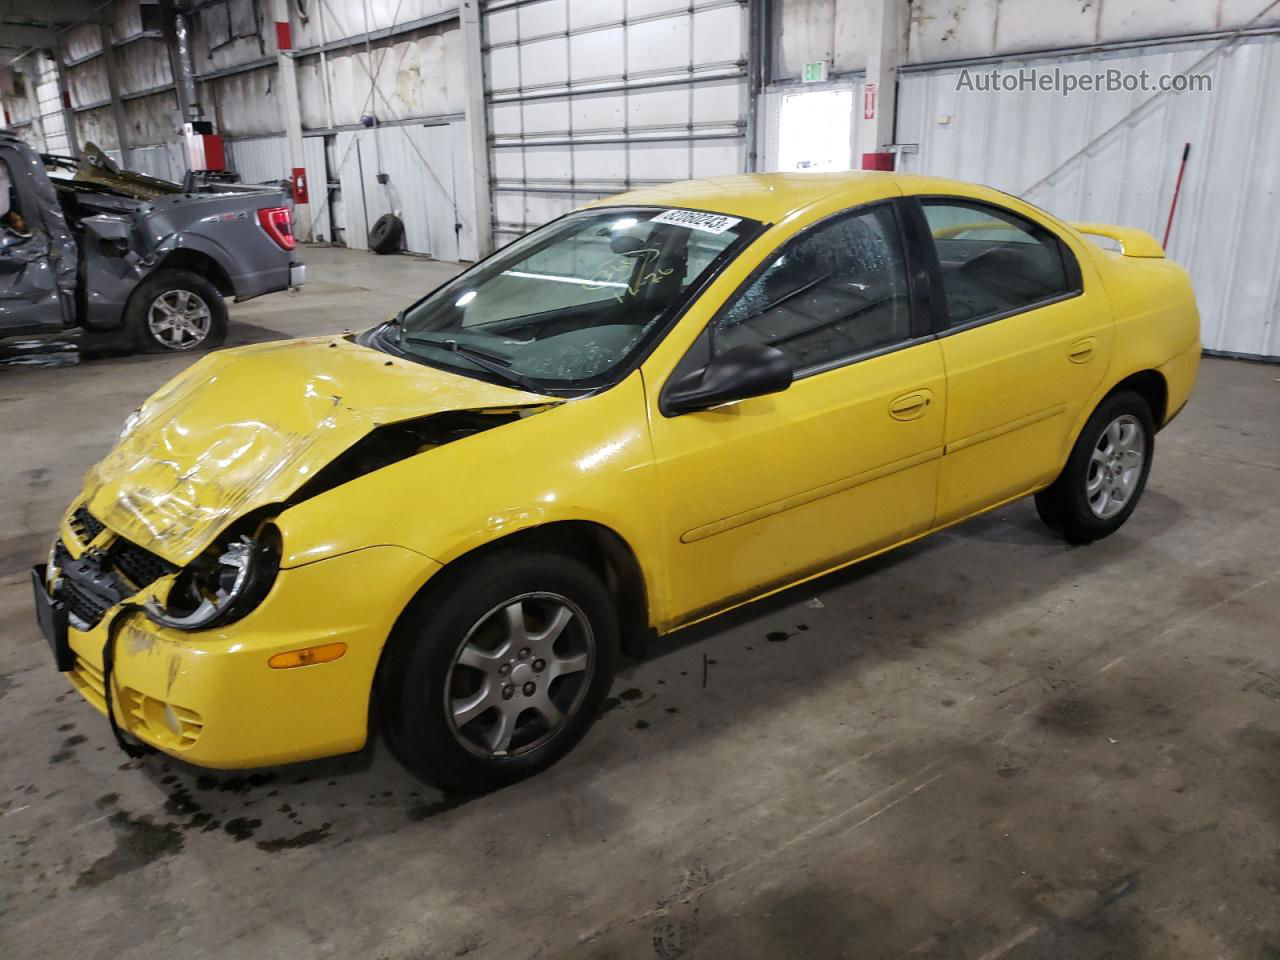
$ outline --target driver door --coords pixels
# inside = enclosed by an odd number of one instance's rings
[[[47,233],[42,229],[43,221],[35,193],[31,188],[18,154],[11,148],[0,148],[0,336],[62,330],[64,323],[64,298],[58,289],[56,265],[50,253],[51,245]]]
[[[806,228],[773,253],[726,302],[667,382],[733,347],[754,341],[782,349],[795,370],[792,386],[781,392],[670,417],[662,412],[661,383],[646,383],[668,561],[667,608],[674,623],[684,622],[848,562],[926,531],[932,525],[943,442],[945,387],[941,348],[928,334],[911,253],[905,248],[896,202],[886,201],[847,211]]]

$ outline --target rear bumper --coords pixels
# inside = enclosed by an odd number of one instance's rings
[[[266,269],[232,276],[230,278],[237,303],[265,294],[283,291],[290,287],[292,274],[295,264],[289,263]],[[283,255],[284,251],[277,249],[275,253]]]
[[[1165,380],[1167,391],[1167,398],[1165,418],[1160,428],[1168,425],[1185,406],[1189,399],[1197,379],[1202,350],[1199,339],[1192,346],[1165,364],[1158,368]]]
[[[305,264],[292,264],[290,270],[289,287],[298,287],[302,285],[306,282],[306,268]]]
[[[75,687],[104,717],[103,650],[110,632],[114,632],[113,704],[118,724],[131,735],[161,751],[202,767],[233,769],[299,761],[359,750],[367,739],[370,696],[381,649],[401,610],[437,565],[411,550],[380,545],[281,572],[264,603],[244,620],[219,629],[188,633],[158,626],[137,609],[115,609],[90,631],[69,630],[69,642],[75,660],[68,676]],[[345,642],[348,651],[337,660],[289,669],[271,669],[267,660],[277,653],[333,642]]]

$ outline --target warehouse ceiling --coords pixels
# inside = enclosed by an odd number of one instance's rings
[[[52,48],[55,44],[56,31],[79,23],[90,22],[108,22],[112,15],[113,0],[20,0],[0,0],[0,64],[5,64],[34,48]]]

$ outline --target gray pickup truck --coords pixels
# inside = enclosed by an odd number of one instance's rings
[[[98,150],[88,147],[79,161],[39,155],[13,134],[0,130],[0,338],[81,329],[82,348],[178,351],[219,346],[227,335],[226,297],[241,301],[302,284],[306,268],[296,262],[290,210],[283,190],[226,183],[179,185],[119,170]]]

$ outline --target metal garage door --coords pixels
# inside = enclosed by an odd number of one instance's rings
[[[1202,316],[1202,339],[1207,349],[1249,356],[1280,358],[1280,233],[1274,226],[1280,218],[1280,113],[1274,107],[1275,78],[1280,77],[1280,39],[1256,36],[1218,50],[1217,41],[1201,41],[1049,60],[1024,59],[999,62],[1001,70],[1037,67],[1084,74],[1115,69],[1129,76],[1146,70],[1152,78],[1188,70],[1210,73],[1213,90],[1157,96],[1144,92],[1071,95],[1029,90],[1002,93],[958,88],[961,66],[904,73],[899,88],[898,141],[919,144],[919,152],[901,157],[906,170],[979,181],[1022,196],[1068,220],[1100,221],[1141,227],[1160,238],[1164,231],[1184,143],[1191,142],[1192,150],[1169,244],[1169,256],[1190,270]],[[989,71],[993,63],[971,69]]]
[[[747,95],[747,7],[736,0],[490,0],[483,9],[495,246],[502,246],[529,229],[586,202],[639,185],[741,172],[745,167]]]

